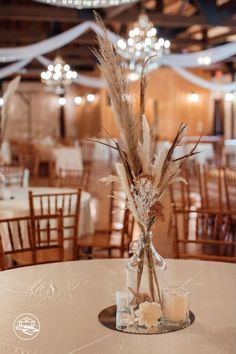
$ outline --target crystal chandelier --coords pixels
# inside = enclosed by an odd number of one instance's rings
[[[33,0],[35,1],[51,5],[66,7],[81,9],[88,8],[100,8],[113,6],[122,5],[129,3],[134,3],[138,1],[139,0]]]
[[[148,58],[154,56],[160,57],[165,54],[169,54],[171,44],[169,40],[166,40],[162,38],[157,39],[157,30],[149,19],[146,13],[142,12],[139,16],[137,20],[129,32],[129,36],[127,40],[122,39],[118,40],[117,45],[118,50],[126,59],[128,63],[128,66],[134,79],[140,74],[142,69],[142,63]]]
[[[76,70],[75,72],[71,70],[69,65],[65,63],[61,57],[57,56],[52,64],[49,64],[45,73],[45,71],[41,73],[41,80],[45,85],[48,91],[52,91],[58,93],[56,94],[60,95],[64,94],[65,90],[66,87],[72,84],[73,80],[75,80],[77,76]]]

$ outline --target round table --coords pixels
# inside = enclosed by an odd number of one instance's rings
[[[0,217],[3,218],[19,217],[29,215],[29,206],[28,195],[29,189],[35,194],[59,193],[76,191],[73,189],[63,188],[41,187],[31,187],[27,188],[15,187],[11,189],[11,194],[13,199],[5,200],[0,200]],[[86,234],[94,233],[94,226],[91,212],[90,207],[90,201],[91,197],[89,193],[83,191],[81,195],[81,206],[80,210],[79,231],[79,236]]]
[[[133,353],[140,354],[234,354],[236,347],[236,265],[232,264],[189,260],[167,260],[167,269],[166,276],[168,285],[183,285],[190,289],[190,307],[196,317],[195,322],[189,327],[183,330],[166,334],[152,335],[139,335],[123,333],[109,329],[100,324],[97,318],[99,312],[104,308],[115,303],[115,290],[121,288],[125,283],[127,259],[110,260],[79,261],[49,264],[5,271],[0,273],[0,353],[59,354],[129,354]],[[40,322],[40,331],[36,338],[26,341],[17,337],[13,330],[13,324],[16,318],[23,313],[29,313],[37,317]]]

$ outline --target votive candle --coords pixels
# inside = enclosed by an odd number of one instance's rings
[[[189,315],[189,302],[188,298],[189,292],[190,291],[185,288],[181,287],[170,287],[163,289],[163,312],[165,319],[171,322],[183,322],[187,320]]]

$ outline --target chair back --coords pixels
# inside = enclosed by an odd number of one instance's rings
[[[23,166],[4,165],[2,166],[0,166],[0,171],[3,175],[5,178],[5,183],[6,187],[18,186],[22,187],[24,186],[24,182],[25,170]]]
[[[89,172],[88,170],[68,169],[60,168],[59,170],[59,174],[57,178],[58,183],[59,187],[82,188],[80,189],[85,190],[89,189],[88,188],[89,178]]]
[[[72,251],[71,259],[77,259],[76,251],[79,226],[80,205],[81,195],[81,189],[79,189],[75,192],[50,193],[42,194],[35,194],[31,191],[29,191],[29,195],[30,215],[34,216],[37,215],[47,215],[55,212],[58,208],[62,208],[63,212],[64,228],[64,248]]]
[[[124,256],[124,253],[129,251],[129,246],[132,241],[133,236],[134,224],[134,218],[132,214],[128,208],[126,208],[124,213],[123,226],[121,233],[122,233],[121,238],[121,256]]]
[[[221,168],[211,168],[206,165],[204,166],[203,175],[203,182],[204,196],[203,207],[207,209],[211,208],[220,210],[224,209],[225,203],[225,197],[223,181],[223,169]]]
[[[226,202],[228,210],[232,212],[236,212],[236,170],[235,170],[227,168],[225,169],[224,170],[224,182],[226,197]]]
[[[83,163],[84,168],[90,170],[93,160],[94,155],[95,143],[91,141],[82,140],[80,143],[82,153]]]
[[[236,262],[236,229],[235,224],[232,219],[232,215],[226,212],[202,209],[196,210],[181,210],[173,209],[175,223],[174,228],[175,241],[174,245],[177,258],[194,258],[206,260]]]
[[[43,251],[52,249],[57,251],[57,256],[53,261],[63,261],[63,214],[62,209],[59,209],[56,214],[45,215],[41,216],[32,216],[2,219],[0,221],[0,269],[5,270],[13,267],[12,259],[15,259],[14,256],[28,256],[25,258],[28,262],[24,265],[31,265],[41,263],[38,258],[39,251]]]

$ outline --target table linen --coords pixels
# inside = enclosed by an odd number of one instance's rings
[[[28,195],[29,189],[35,194],[59,193],[72,192],[76,190],[72,189],[64,188],[40,187],[36,187],[24,188],[16,187],[11,189],[11,194],[13,199],[5,200],[0,200],[0,218],[8,218],[25,216],[29,215],[29,206]],[[79,236],[94,232],[94,225],[90,207],[90,201],[91,197],[89,193],[83,191],[81,194],[81,203],[79,225]],[[37,200],[36,207],[36,212],[40,207],[39,200]]]
[[[101,325],[97,318],[99,312],[106,307],[115,303],[115,289],[122,289],[125,281],[127,260],[123,259],[115,260],[107,260],[77,261],[42,265],[0,272],[0,354],[14,353],[35,354],[112,354],[128,354],[132,353],[141,354],[231,354],[235,353],[236,343],[236,264],[190,260],[167,260],[167,269],[166,278],[169,285],[181,285],[190,289],[190,307],[196,317],[195,321],[190,327],[177,332],[158,335],[132,335],[111,330]],[[32,340],[24,341],[15,336],[13,329],[14,319],[22,313],[31,313],[39,319],[41,327],[38,336]]]

